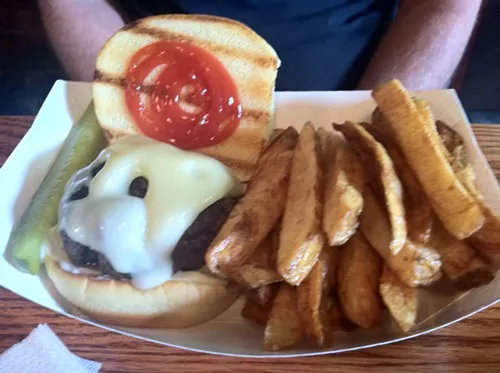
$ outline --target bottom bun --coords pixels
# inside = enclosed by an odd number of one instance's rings
[[[236,285],[227,282],[198,272],[193,272],[188,275],[178,277],[152,289],[144,290],[137,289],[127,282],[108,279],[102,279],[85,275],[72,273],[62,269],[59,262],[50,256],[46,256],[45,263],[47,274],[57,290],[66,300],[96,321],[116,325],[134,327],[165,328],[184,328],[205,322],[217,316],[233,304],[240,294],[240,288]]]

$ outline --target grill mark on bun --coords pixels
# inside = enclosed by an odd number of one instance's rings
[[[128,82],[126,78],[115,77],[98,70],[96,70],[94,76],[94,81],[96,82],[118,86],[122,88],[127,88]],[[140,85],[136,88],[141,92],[147,94],[152,94],[155,88],[153,85]]]
[[[244,26],[241,23],[236,21],[221,17],[218,17],[206,15],[189,15],[189,19],[193,19],[193,20],[201,22],[214,23],[223,23],[231,25],[235,25],[240,27]]]
[[[94,81],[108,84],[123,87],[127,86],[127,82],[126,78],[114,77],[107,74],[97,69],[96,68],[94,75]]]
[[[126,78],[117,77],[99,70],[97,69],[94,74],[94,81],[99,83],[108,84],[116,86],[123,88],[127,87],[128,82]],[[244,109],[241,117],[248,119],[257,121],[264,120],[269,120],[270,115],[269,112],[260,110]],[[148,94],[152,94],[156,86],[150,85],[141,85],[136,88],[143,93]]]
[[[105,73],[99,70],[96,70],[94,76],[94,81],[100,83],[112,85],[125,89],[128,83],[126,78],[115,77]],[[250,121],[259,123],[264,122],[269,122],[271,115],[268,111],[251,109],[245,109],[244,107],[242,114],[242,119]],[[137,87],[140,91],[148,95],[152,93],[155,87],[151,85],[144,85]],[[112,137],[114,135],[108,134]]]
[[[232,153],[220,152],[214,151],[217,149],[211,148],[207,148],[197,149],[202,153],[215,158],[225,164],[236,169],[246,169],[253,168],[251,160],[249,161],[248,155],[252,153],[260,153],[264,146],[266,140],[251,141],[249,142],[247,137],[237,132],[232,138],[235,148],[239,147],[245,150],[236,157]]]
[[[245,119],[259,122],[263,121],[267,121],[266,122],[270,120],[270,113],[267,111],[260,110],[244,109],[242,114],[242,118]]]
[[[175,33],[164,29],[147,26],[139,24],[131,27],[126,30],[128,32],[151,36],[160,39],[173,41],[186,42],[200,45],[217,53],[232,56],[236,54],[241,58],[252,61],[255,64],[264,69],[271,68],[277,69],[278,64],[277,59],[273,57],[261,56],[253,54],[254,53],[239,50],[237,51],[233,48],[228,47],[208,41],[202,40],[189,36]]]
[[[114,77],[99,70],[96,70],[94,76],[94,81],[101,83],[108,84],[124,88],[127,86],[127,78]],[[263,121],[270,121],[270,112],[262,110],[247,109],[243,109],[242,115],[242,119],[245,119],[258,122]],[[154,86],[150,85],[142,85],[137,88],[141,91],[146,94],[151,94],[155,88]]]
[[[213,155],[211,156],[228,167],[234,169],[243,170],[250,175],[252,173],[255,166],[252,166],[252,164],[246,160],[235,159],[228,157],[227,157],[220,155]]]
[[[204,22],[211,23],[215,23],[219,24],[224,23],[240,27],[240,28],[247,29],[247,26],[237,21],[230,19],[222,17],[209,15],[199,14],[173,14],[171,15],[165,15],[157,16],[158,18],[162,18],[168,20],[183,20]],[[142,20],[147,23],[147,18]]]

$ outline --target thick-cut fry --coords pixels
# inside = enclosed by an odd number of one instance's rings
[[[409,240],[406,241],[401,251],[397,255],[392,255],[389,249],[390,235],[389,223],[385,212],[375,198],[370,188],[366,188],[364,197],[365,201],[365,205],[364,210],[361,216],[360,229],[366,238],[379,254],[385,261],[390,269],[407,285],[413,287],[429,285],[439,279],[441,274],[440,270],[441,266],[440,256],[436,251],[426,245],[416,244]]]
[[[492,281],[494,277],[493,273],[486,262],[477,255],[472,247],[467,242],[458,240],[446,231],[440,223],[435,222],[431,241],[434,248],[440,253],[443,266],[443,270],[447,277],[451,279],[458,290],[467,290],[484,285]]]
[[[387,140],[393,140],[393,135],[390,128],[386,122],[386,120],[381,112],[379,107],[377,106],[373,112],[371,117],[372,119],[372,123],[363,122],[362,125],[369,125],[371,130],[373,130],[369,132],[379,141],[380,138]],[[376,134],[378,136],[375,136],[375,132]]]
[[[336,246],[344,244],[355,232],[359,224],[359,216],[363,207],[363,191],[365,180],[363,166],[358,156],[343,139],[330,132],[320,128],[318,135],[322,144],[325,176],[323,215],[322,227],[330,246]]]
[[[399,81],[392,80],[381,85],[372,93],[407,160],[420,182],[434,209],[445,226],[456,238],[463,239],[468,237],[481,228],[484,221],[484,216],[479,206],[457,178],[444,153],[437,132],[428,127],[410,96]]]
[[[395,321],[404,332],[407,332],[412,329],[415,323],[417,315],[418,301],[418,296],[417,289],[410,287],[405,284],[384,264],[381,277],[380,276],[379,291],[382,299]]]
[[[260,326],[266,326],[269,316],[270,311],[270,307],[261,306],[250,298],[247,298],[241,311],[241,316],[245,319],[254,324]]]
[[[318,260],[307,278],[298,288],[298,309],[305,326],[306,332],[316,343],[319,347],[327,347],[331,342],[331,338],[333,330],[332,320],[330,314],[329,294],[333,283],[333,279],[336,275],[337,255],[339,249],[333,248],[325,247],[320,254]]]
[[[461,136],[454,130],[443,122],[439,120],[435,122],[435,126],[438,132],[442,145],[443,145],[449,161],[455,173],[457,173],[464,169],[468,164],[468,153],[465,142]]]
[[[497,259],[500,255],[500,218],[489,208],[480,192],[476,187],[475,176],[472,166],[468,162],[467,157],[468,155],[464,140],[458,133],[441,121],[437,121],[436,124],[442,142],[449,153],[449,160],[459,179],[472,196],[476,199],[482,210],[485,217],[485,222],[482,228],[470,237],[469,242],[483,255],[493,260]]]
[[[407,237],[407,228],[405,218],[405,213],[403,203],[403,193],[400,181],[396,174],[392,161],[384,147],[369,134],[361,125],[350,122],[346,122],[342,125],[334,124],[334,128],[342,132],[349,142],[362,158],[366,172],[374,174],[371,180],[384,197],[386,206],[388,210],[392,236],[390,243],[390,249],[393,254],[397,254],[402,248]]]
[[[280,135],[286,130],[283,128],[275,128],[271,133],[268,141],[267,144],[266,148]]]
[[[264,350],[281,350],[292,346],[299,342],[304,333],[302,321],[297,309],[297,288],[282,282],[275,298],[270,312],[268,321],[266,325],[264,336]]]
[[[404,202],[408,233],[408,238],[416,243],[425,243],[429,240],[432,228],[433,216],[433,210],[431,205],[418,180],[413,173],[404,159],[403,155],[395,148],[391,148],[388,152],[392,159],[399,177],[403,184],[404,194]]]
[[[361,233],[357,232],[341,249],[340,254],[338,272],[338,291],[340,303],[346,317],[356,324],[363,328],[369,329],[378,326],[381,321],[381,306],[378,294],[378,280],[380,275],[381,261],[374,249],[365,240]]]
[[[416,98],[412,96],[412,100],[422,118],[422,123],[434,132],[436,132],[436,128],[434,122],[434,117],[431,109],[426,100]],[[391,140],[394,136],[394,135],[379,107],[377,107],[372,114],[372,121],[375,126],[377,126],[377,130],[385,136]]]
[[[332,331],[341,330],[342,330],[342,320],[344,316],[343,316],[341,308],[337,300],[336,302],[332,297],[328,297],[328,301],[327,312],[330,319],[329,323],[330,323],[332,330]]]
[[[330,289],[334,289],[337,287],[338,283],[338,278],[337,273],[338,269],[338,265],[340,257],[340,251],[341,247],[328,247],[328,249],[326,249],[327,246],[325,245],[325,250],[329,250],[330,264],[328,275],[328,279],[330,284]]]
[[[211,272],[220,276],[224,277],[243,265],[252,255],[259,245],[269,233],[283,213],[288,192],[289,173],[298,136],[296,131],[290,127],[277,137],[269,146],[263,154],[250,181],[246,192],[231,213],[228,219],[212,243],[205,256],[206,263]]]
[[[274,236],[279,235],[280,225],[277,225],[255,251],[245,264],[234,272],[230,274],[230,278],[234,281],[251,288],[257,288],[269,284],[282,281],[282,277],[277,272],[275,268],[276,262],[276,255],[278,247],[278,242]]]
[[[404,192],[404,204],[407,224],[408,238],[415,243],[425,243],[429,240],[431,232],[434,213],[431,205],[418,180],[406,161],[403,155],[389,132],[382,115],[374,113],[373,117],[378,121],[372,124],[366,123],[362,123],[363,127],[378,141],[384,146],[393,162],[394,167],[402,183]]]
[[[323,172],[323,175],[326,176],[328,168],[330,169],[334,161],[336,150],[338,143],[341,139],[340,137],[336,135],[333,131],[328,131],[323,127],[317,128],[317,137],[319,153],[319,157]]]
[[[350,332],[354,331],[358,326],[352,322],[344,316],[342,309],[338,300],[331,297],[329,299],[328,313],[330,317],[330,322],[332,326],[332,330],[334,331],[338,330],[346,332]]]
[[[470,242],[479,253],[491,260],[497,260],[500,256],[500,222],[499,217],[492,212],[483,202],[480,206],[484,207],[485,223],[481,230],[477,232],[472,236],[470,238]]]
[[[479,205],[484,215],[484,223],[480,230],[479,230],[469,237],[469,241],[474,247],[478,251],[484,256],[493,260],[497,259],[500,255],[500,219],[489,207],[485,202],[482,195],[476,186],[475,180],[476,178],[473,169],[468,160],[468,151],[464,140],[461,135],[443,121],[439,120],[435,122],[435,128],[438,133],[445,153],[452,167],[458,178],[471,195]]]
[[[274,298],[278,289],[277,283],[273,285],[267,285],[258,289],[252,290],[247,293],[245,302],[241,312],[242,317],[250,322],[260,326],[265,326],[267,322]]]
[[[274,298],[280,286],[281,285],[277,283],[261,286],[260,288],[254,289],[247,293],[247,297],[251,297],[255,302],[261,306],[270,306],[272,301]]]
[[[423,121],[424,125],[437,134],[437,130],[435,126],[434,117],[432,110],[429,105],[427,101],[423,99],[419,99],[414,97],[412,97],[413,102]]]
[[[316,134],[311,124],[306,122],[301,132],[293,158],[290,176],[290,181],[285,209],[283,216],[277,262],[277,268],[282,277],[291,285],[299,285],[307,276],[315,264],[322,247],[324,239],[320,227],[321,212],[320,191],[321,172],[317,148]],[[259,200],[258,204],[268,208],[267,204]]]
[[[273,229],[270,234],[270,242],[274,250],[271,251],[271,254],[269,258],[269,262],[272,263],[273,268],[276,269],[277,263],[277,258],[281,233],[282,225],[280,220],[278,223]]]
[[[486,203],[482,195],[475,185],[475,176],[471,165],[467,165],[465,169],[458,174],[461,181],[478,202],[482,209],[485,217],[485,222],[482,228],[476,232],[469,238],[469,242],[473,245],[476,250],[486,257],[492,260],[497,260],[500,256],[500,217],[493,212]]]

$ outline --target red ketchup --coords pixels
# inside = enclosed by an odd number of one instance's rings
[[[219,60],[204,49],[186,42],[160,41],[140,49],[131,59],[127,74],[127,84],[125,92],[127,106],[137,125],[143,134],[156,140],[169,143],[183,149],[195,149],[215,145],[229,138],[238,127],[242,112],[238,90],[231,76]]]

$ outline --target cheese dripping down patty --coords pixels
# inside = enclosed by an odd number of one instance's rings
[[[128,136],[105,148],[92,164],[77,173],[69,182],[60,209],[60,227],[71,239],[104,255],[116,271],[130,274],[132,284],[139,289],[148,289],[162,284],[173,277],[173,266],[172,253],[181,236],[203,210],[223,197],[241,194],[241,186],[228,168],[218,161],[202,154],[184,151],[171,145],[159,142],[143,136]],[[144,199],[128,195],[129,185],[136,177],[143,177],[148,180],[148,188]],[[88,197],[70,202],[69,194],[84,183],[88,183]],[[104,162],[103,168],[92,179],[91,170]]]

